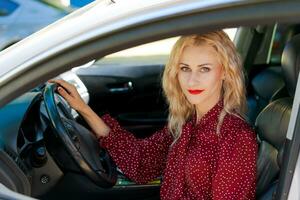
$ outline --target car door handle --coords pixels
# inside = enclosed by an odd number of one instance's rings
[[[109,88],[109,91],[112,93],[125,93],[130,91],[133,90],[133,86],[131,81],[130,81],[126,83],[124,83],[122,87],[113,87]]]

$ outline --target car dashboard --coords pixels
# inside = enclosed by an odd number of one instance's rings
[[[0,181],[9,188],[20,193],[37,197],[45,193],[49,190],[62,178],[63,174],[62,168],[58,166],[48,151],[47,142],[47,135],[53,134],[46,108],[44,104],[42,91],[45,83],[24,94],[0,109],[0,117],[1,115],[0,125],[1,129],[0,134],[1,149],[0,147],[0,160],[4,160],[4,164],[9,166],[3,167],[0,171]],[[87,89],[76,74],[70,71],[57,77],[65,80],[75,85],[79,93],[87,104],[89,100],[89,94]],[[60,113],[67,111],[76,119],[79,117],[78,113],[70,107],[64,99],[58,95],[54,95],[58,104],[58,108]]]

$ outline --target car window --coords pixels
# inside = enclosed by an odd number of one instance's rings
[[[280,65],[281,63],[281,59],[284,47],[285,47],[287,41],[289,41],[292,37],[293,36],[300,33],[300,29],[299,27],[292,24],[279,24],[281,25],[277,25],[277,26],[273,41],[271,55],[270,60],[270,64],[273,65]]]
[[[107,56],[97,61],[95,66],[111,65],[111,64],[123,66],[124,65],[148,65],[165,64],[167,60],[172,47],[178,38],[177,36],[172,38],[166,39],[142,45],[121,51]],[[236,35],[237,28],[232,28],[228,29],[223,29],[229,36],[232,41]]]
[[[10,0],[1,0],[0,3],[0,16],[7,16],[14,12],[18,7],[19,5],[16,3]]]

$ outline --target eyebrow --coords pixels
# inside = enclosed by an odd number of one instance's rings
[[[196,66],[201,67],[207,65],[213,66],[212,65],[211,63],[210,63],[204,63]],[[190,65],[183,63],[179,63],[179,65],[183,65],[188,66]]]

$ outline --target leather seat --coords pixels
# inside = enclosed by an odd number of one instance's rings
[[[280,169],[280,165],[278,157],[278,153],[284,145],[285,140],[292,107],[293,99],[289,97],[285,97],[287,98],[282,98],[270,103],[258,116],[255,124],[257,133],[258,134],[259,148],[257,164],[257,197],[263,196],[265,192],[266,193],[272,194],[275,188],[276,188],[275,183],[277,182]],[[272,199],[263,197],[265,198],[258,198],[261,199]]]
[[[251,85],[253,89],[253,95],[249,96],[247,99],[248,107],[249,109],[247,115],[249,124],[254,124],[256,118],[262,109],[266,107],[269,103],[279,98],[288,96],[282,74],[282,67],[280,66],[272,66],[264,70],[259,73],[252,79],[251,84]]]
[[[290,117],[297,80],[300,67],[300,62],[296,62],[300,57],[300,35],[296,35],[287,43],[284,49],[282,59],[282,70],[285,83],[288,93],[290,97],[280,98],[270,103],[261,111],[256,120],[255,125],[258,136],[259,146],[259,152],[257,164],[257,199],[262,200],[268,200],[273,198],[275,194],[279,176],[282,157],[284,155],[283,150]]]

